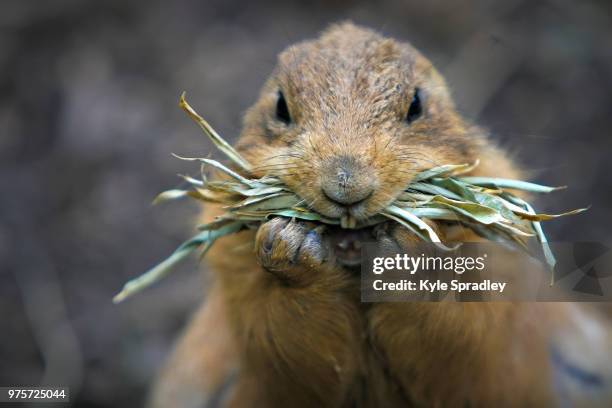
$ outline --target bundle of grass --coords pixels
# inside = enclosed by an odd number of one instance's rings
[[[155,199],[154,203],[188,196],[201,201],[223,204],[228,211],[211,223],[199,226],[200,232],[177,248],[168,258],[144,274],[126,283],[122,291],[113,300],[118,303],[167,275],[173,266],[192,252],[199,250],[204,254],[218,238],[248,228],[256,228],[260,223],[277,216],[299,219],[341,226],[343,228],[360,228],[391,220],[395,221],[411,231],[421,239],[447,249],[433,229],[423,219],[457,222],[473,230],[479,235],[489,240],[515,243],[527,250],[526,240],[534,235],[541,244],[545,258],[550,267],[554,268],[555,260],[539,222],[562,216],[580,213],[586,208],[555,215],[537,213],[529,203],[512,194],[509,190],[520,190],[533,193],[549,193],[562,187],[550,187],[518,180],[482,177],[463,177],[479,163],[438,166],[419,173],[393,203],[378,214],[365,221],[357,221],[349,217],[338,219],[326,218],[303,205],[303,201],[276,177],[248,178],[212,159],[179,157],[180,159],[200,162],[202,167],[211,166],[228,176],[228,180],[208,180],[202,171],[201,179],[183,176],[189,187],[185,189],[176,189],[163,192]],[[212,141],[243,174],[250,174],[250,166],[186,101],[183,93],[178,104],[201,128]]]

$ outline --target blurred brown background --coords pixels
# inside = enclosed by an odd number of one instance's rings
[[[606,2],[555,0],[466,1],[248,1],[226,0],[200,1],[4,1],[0,7],[0,385],[70,385],[74,406],[141,406],[148,384],[182,326],[199,300],[203,282],[192,259],[169,279],[119,307],[109,301],[124,282],[161,260],[192,232],[197,207],[188,202],[151,208],[150,202],[157,192],[177,184],[176,173],[194,170],[171,156],[170,152],[206,156],[213,148],[177,107],[179,92],[188,91],[190,102],[226,137],[233,138],[239,132],[241,114],[253,102],[279,51],[292,42],[315,35],[329,23],[347,18],[413,43],[427,55],[447,77],[463,113],[491,129],[496,138],[517,155],[538,182],[572,187],[540,201],[540,209],[556,211],[592,204],[587,214],[551,222],[546,231],[558,240],[608,240],[612,205],[612,159],[612,7]]]

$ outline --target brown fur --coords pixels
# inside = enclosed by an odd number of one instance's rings
[[[321,227],[300,222],[275,219],[254,230],[220,239],[206,257],[216,280],[201,311],[190,326],[155,389],[154,406],[174,406],[172,394],[201,395],[201,401],[209,400],[225,376],[237,368],[237,381],[222,402],[235,407],[298,406],[433,406],[438,407],[549,406],[554,404],[547,348],[556,329],[571,327],[571,305],[540,304],[402,303],[360,304],[358,280],[336,264]],[[327,216],[339,216],[343,209],[324,197],[320,186],[333,171],[330,164],[339,157],[349,157],[357,163],[356,182],[376,188],[372,196],[351,210],[355,218],[366,218],[388,205],[418,171],[438,164],[482,161],[473,174],[514,178],[521,175],[504,152],[493,145],[482,130],[466,122],[456,112],[443,79],[426,58],[408,44],[381,37],[377,33],[347,23],[330,27],[319,39],[295,44],[280,55],[276,70],[264,86],[258,102],[248,111],[237,147],[254,166],[255,175],[276,174],[314,209]],[[408,125],[404,119],[416,86],[422,89],[424,116]],[[279,88],[285,95],[292,121],[288,126],[274,117]],[[404,248],[416,239],[402,228],[390,227],[389,236]],[[204,221],[211,220],[223,210],[211,206],[205,209]]]

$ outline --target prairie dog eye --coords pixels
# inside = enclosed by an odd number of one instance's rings
[[[291,118],[287,104],[284,96],[282,91],[278,91],[277,99],[276,108],[275,114],[277,119],[287,125],[291,123]]]
[[[407,113],[406,120],[409,124],[415,121],[421,116],[423,111],[421,97],[419,88],[415,88],[412,100]]]

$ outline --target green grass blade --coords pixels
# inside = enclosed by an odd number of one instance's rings
[[[168,190],[161,193],[156,196],[152,202],[153,206],[154,205],[171,200],[182,198],[189,195],[189,191],[185,190],[174,189]]]
[[[165,277],[171,272],[173,267],[182,260],[204,244],[211,244],[219,237],[236,232],[242,228],[243,222],[235,222],[214,230],[207,230],[202,232],[185,242],[180,246],[166,259],[148,271],[138,277],[127,282],[122,289],[113,299],[113,303],[119,303],[158,281]]]
[[[438,166],[421,172],[416,175],[413,179],[413,182],[423,181],[431,178],[436,177],[455,175],[462,174],[470,171],[478,165],[478,160],[474,163],[470,164],[462,164],[456,165],[450,164]]]
[[[412,214],[409,210],[400,208],[392,205],[386,208],[386,212],[390,214],[400,218],[416,226],[421,230],[425,231],[432,242],[440,243],[442,241],[440,239],[433,229],[425,222],[417,216]]]
[[[256,181],[248,179],[235,172],[214,159],[200,158],[184,157],[176,154],[172,154],[176,157],[182,160],[189,161],[197,161],[206,164],[210,165],[220,170],[231,177],[237,180],[243,184],[248,186],[252,188],[256,188],[260,185]]]
[[[547,193],[566,188],[565,186],[555,187],[546,186],[524,181],[518,180],[500,178],[486,177],[460,177],[458,180],[471,184],[484,187],[500,189],[512,189],[538,193]]]

